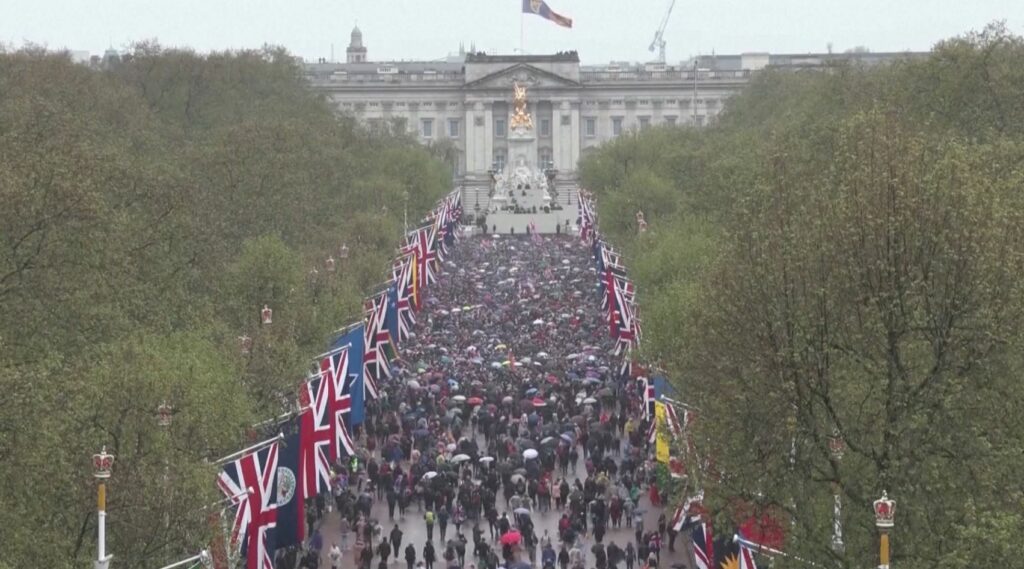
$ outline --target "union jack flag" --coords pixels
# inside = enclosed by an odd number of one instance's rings
[[[701,504],[704,497],[703,490],[696,495],[689,498],[676,509],[670,525],[675,531],[684,531],[686,527],[699,522],[702,518],[702,508]]]
[[[645,376],[637,378],[641,385],[643,404],[644,418],[653,421],[655,413],[654,406],[656,397],[655,388],[652,382]]]
[[[330,468],[337,455],[332,447],[335,436],[330,407],[335,399],[333,386],[331,357],[324,357],[320,363],[320,373],[303,384],[300,395],[303,410],[300,416],[300,455],[302,496],[311,497],[330,489]]]
[[[740,551],[739,558],[739,569],[757,569],[757,566],[753,558],[753,554],[750,548],[745,544],[741,542],[739,550]]]
[[[385,320],[387,308],[387,292],[385,291],[366,301],[368,312],[367,320],[364,329],[365,346],[364,351],[364,379],[367,392],[374,398],[380,397],[378,383],[391,376],[389,357],[394,355],[390,335],[385,324]]]
[[[436,232],[430,227],[424,227],[417,230],[416,241],[417,269],[418,276],[420,280],[420,288],[425,288],[436,281],[436,275],[435,266],[438,259],[436,249]]]
[[[696,569],[712,569],[714,558],[714,551],[711,527],[705,523],[700,523],[694,529],[692,533],[692,537],[694,553],[696,565]]]
[[[246,569],[273,569],[274,539],[273,530],[277,521],[277,487],[278,443],[274,442],[262,449],[226,464],[218,476],[218,486],[237,508],[231,534],[231,545],[239,547],[246,560]]]
[[[414,304],[412,286],[412,271],[414,260],[412,255],[396,258],[393,264],[393,274],[397,287],[398,296],[397,300],[399,341],[403,342],[407,340],[415,323]]]
[[[353,380],[350,376],[348,368],[348,354],[349,346],[346,345],[338,349],[329,356],[331,363],[331,372],[329,377],[332,384],[333,401],[330,412],[334,436],[331,445],[332,457],[337,458],[342,456],[342,452],[349,456],[355,455],[356,449],[346,422],[346,415],[350,414],[352,408],[351,385]]]
[[[402,255],[412,254],[416,265],[413,272],[415,276],[414,286],[421,290],[436,281],[435,265],[437,261],[436,242],[436,228],[433,224],[424,226],[409,233],[406,237],[406,241],[400,250]]]
[[[578,192],[579,207],[580,214],[578,221],[579,233],[581,240],[585,243],[592,243],[596,238],[596,225],[597,219],[589,193],[582,189]]]
[[[627,293],[619,284],[618,279],[610,278],[607,284],[609,288],[609,321],[611,336],[616,339],[616,353],[619,354],[630,349],[636,344],[638,328],[634,311],[634,306],[626,297]]]
[[[685,423],[687,412],[684,409],[684,423],[680,422],[674,406],[669,403],[666,407],[666,418],[669,430],[673,438],[681,438],[683,435],[683,426]]]

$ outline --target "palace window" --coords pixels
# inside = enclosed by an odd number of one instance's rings
[[[586,117],[585,120],[585,136],[592,137],[596,136],[596,119],[592,117]]]
[[[505,119],[495,119],[494,124],[494,135],[497,137],[502,137],[506,136],[506,123]]]
[[[638,118],[638,124],[640,129],[643,130],[649,128],[650,124],[650,116],[642,116]]]
[[[542,168],[547,168],[553,166],[552,153],[551,148],[540,148],[538,154],[538,165]]]
[[[495,151],[494,156],[494,169],[498,171],[504,170],[506,159],[505,151],[501,149]]]
[[[541,119],[540,124],[540,136],[547,137],[551,135],[551,125],[549,119]]]
[[[433,119],[421,119],[421,134],[423,138],[433,138]]]
[[[459,119],[448,119],[448,134],[450,138],[458,138],[460,135],[459,129],[460,123]]]
[[[613,136],[618,136],[622,133],[622,129],[623,117],[612,117],[612,132]]]
[[[665,116],[665,120],[666,124],[671,125],[676,125],[677,121],[677,117],[675,116],[669,115],[671,116]]]

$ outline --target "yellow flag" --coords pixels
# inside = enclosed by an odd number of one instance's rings
[[[655,426],[656,446],[655,448],[657,461],[667,464],[670,460],[670,451],[669,436],[667,426],[667,412],[665,403],[656,400],[655,405]]]

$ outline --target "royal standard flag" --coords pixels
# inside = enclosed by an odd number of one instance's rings
[[[572,28],[572,19],[558,14],[550,9],[546,2],[542,0],[523,0],[522,5],[522,9],[523,13],[529,13],[538,15],[563,27],[568,28]]]

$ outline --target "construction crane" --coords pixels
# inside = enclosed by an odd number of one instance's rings
[[[649,47],[649,52],[654,52],[657,46],[658,52],[658,57],[657,61],[660,63],[665,63],[666,59],[665,50],[666,42],[664,38],[664,33],[670,16],[674,7],[676,0],[670,0],[670,3],[661,24],[655,33],[654,37]]]

